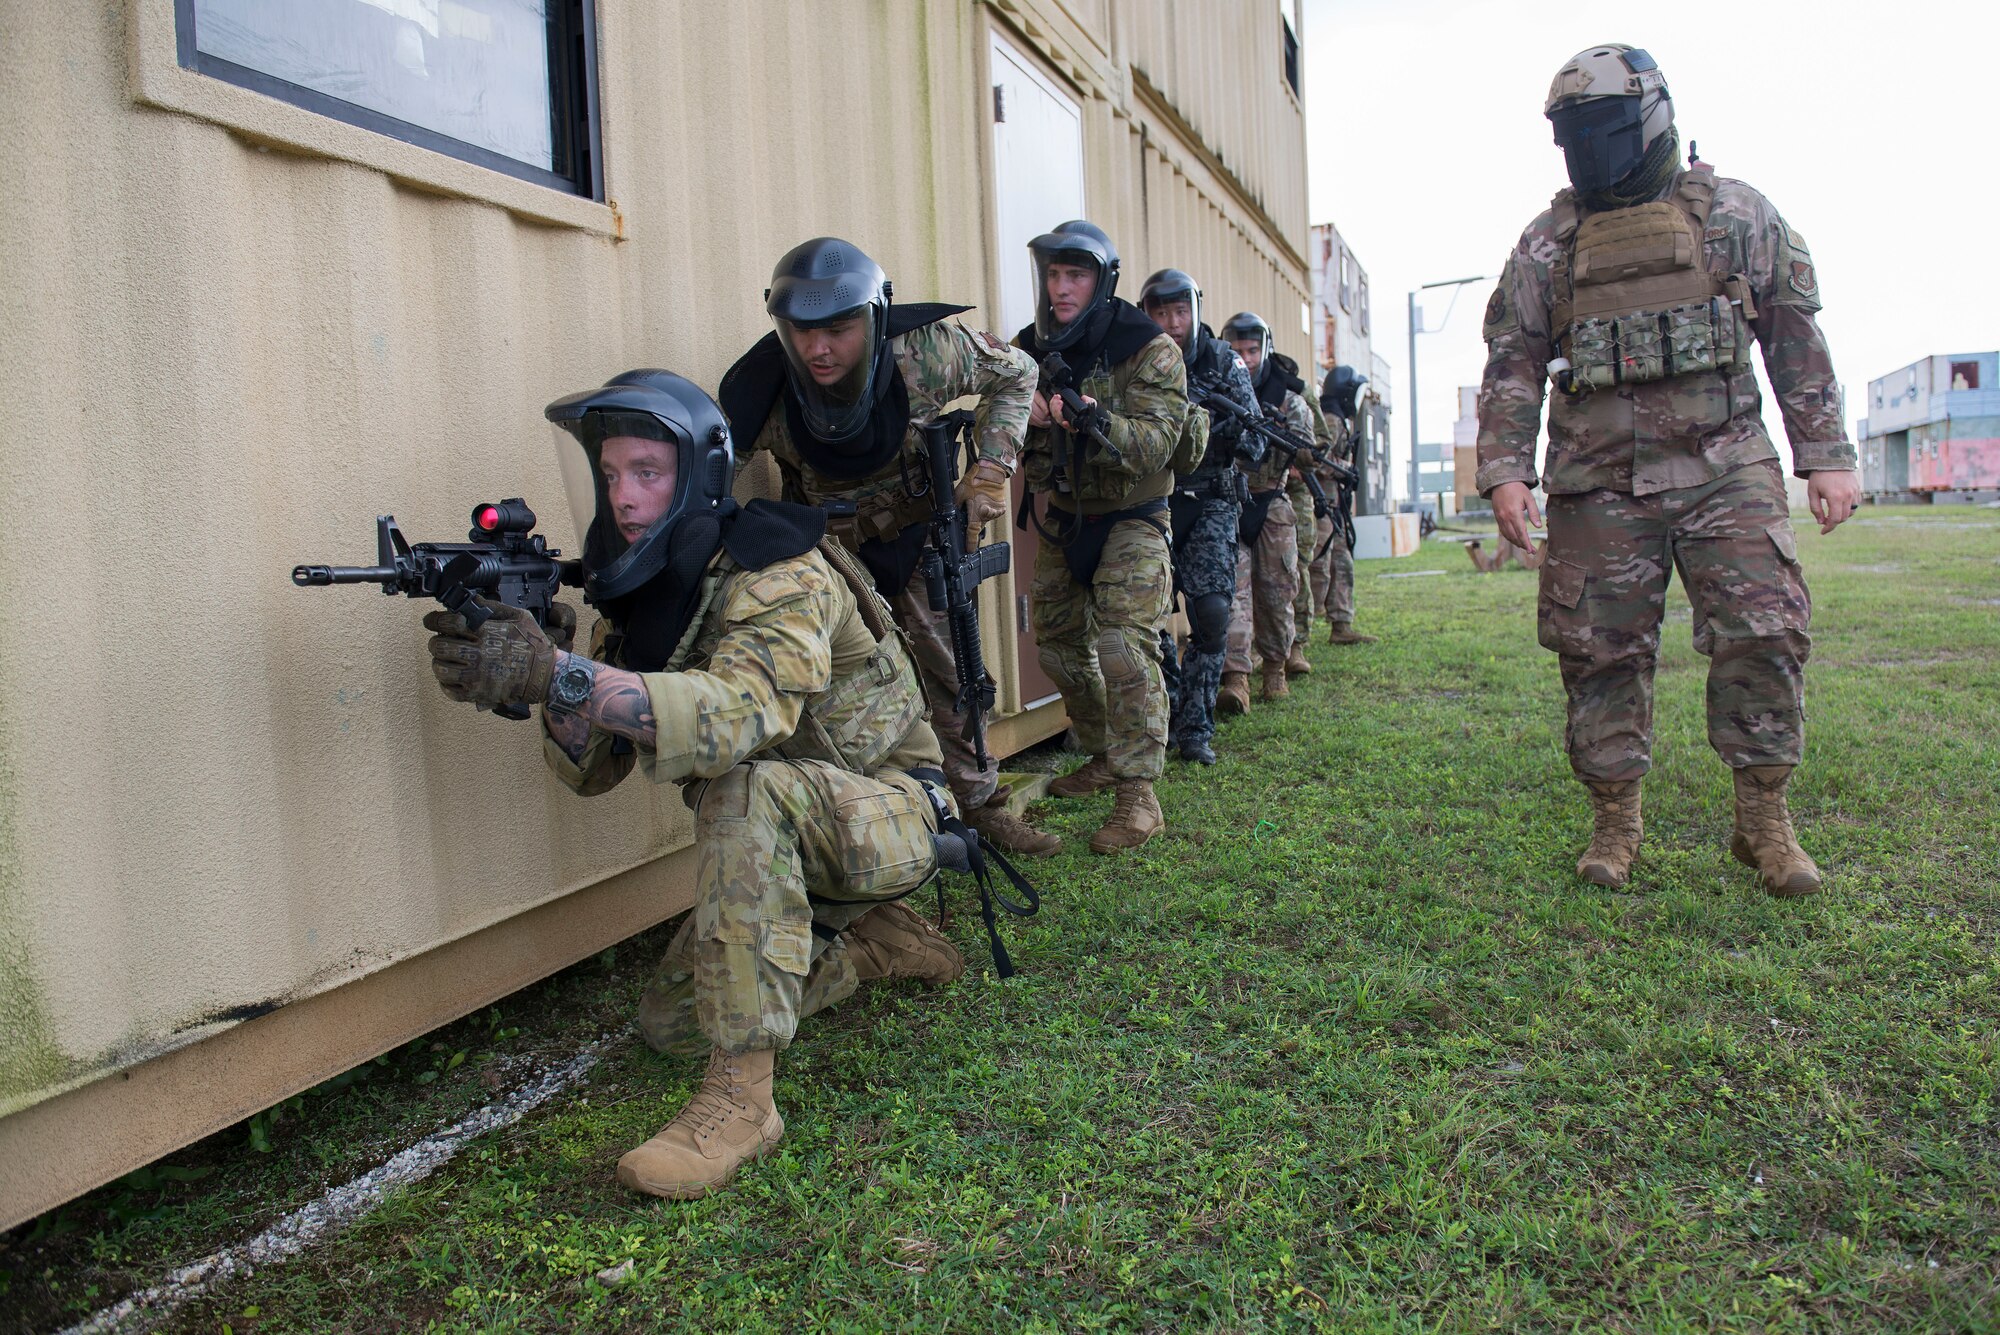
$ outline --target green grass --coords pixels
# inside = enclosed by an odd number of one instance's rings
[[[724,1195],[684,1206],[633,1198],[614,1185],[610,1165],[677,1110],[699,1070],[625,1040],[586,1084],[394,1199],[339,1239],[182,1310],[174,1329],[1171,1330],[2000,1331],[2000,1136],[1994,1124],[2000,1012],[2000,512],[1873,510],[1831,538],[1801,535],[1817,605],[1806,762],[1792,804],[1832,888],[1817,900],[1774,902],[1728,857],[1729,777],[1706,746],[1686,602],[1674,595],[1659,678],[1657,766],[1647,788],[1647,845],[1628,891],[1607,894],[1573,877],[1588,810],[1564,763],[1556,664],[1533,641],[1533,575],[1475,576],[1456,548],[1361,567],[1360,619],[1382,644],[1312,653],[1319,669],[1286,703],[1224,725],[1215,770],[1173,768],[1160,790],[1170,830],[1135,856],[1095,859],[1083,848],[1109,797],[1040,808],[1069,847],[1034,871],[1047,892],[1042,917],[1005,928],[1022,976],[994,982],[967,897],[953,926],[975,975],[934,994],[880,986],[809,1022],[779,1066],[785,1141]],[[71,1207],[66,1235],[9,1238],[5,1308],[59,1322],[255,1227],[484,1095],[479,1076],[509,1050],[566,1051],[629,1006],[664,938],[658,931],[506,1003],[510,1050],[483,1018],[453,1026],[364,1084],[310,1098],[253,1153],[242,1129],[168,1161],[213,1169],[198,1183],[154,1182],[127,1223],[110,1217],[107,1190]],[[413,1080],[463,1048],[474,1056],[425,1086]],[[630,1280],[608,1289],[593,1276],[630,1258]]]

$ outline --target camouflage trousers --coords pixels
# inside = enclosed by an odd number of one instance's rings
[[[1255,546],[1237,545],[1235,588],[1224,671],[1249,673],[1253,656],[1280,665],[1288,659],[1295,635],[1294,604],[1298,586],[1297,541],[1294,512],[1290,499],[1282,493],[1272,498]]]
[[[1221,678],[1227,639],[1228,603],[1233,598],[1239,505],[1233,498],[1207,497],[1192,502],[1192,517],[1184,529],[1177,526],[1172,556],[1174,590],[1185,598],[1192,632],[1185,653],[1177,653],[1170,632],[1161,630],[1162,667],[1169,698],[1172,736],[1178,744],[1206,743],[1215,735],[1214,708]],[[1204,634],[1205,621],[1220,621],[1222,635]],[[1200,605],[1202,599],[1222,600],[1212,609],[1221,615],[1210,618],[1211,608]],[[1187,508],[1189,503],[1177,498],[1176,504]]]
[[[877,906],[919,887],[936,869],[934,809],[919,780],[889,769],[867,777],[820,761],[749,761],[687,793],[695,810],[696,902],[642,996],[637,1022],[649,1045],[662,1052],[698,1054],[713,1045],[734,1053],[787,1047],[800,1019],[853,994],[859,979],[839,933]]]
[[[931,711],[931,722],[944,756],[942,767],[961,812],[986,805],[997,791],[998,761],[992,757],[982,769],[971,744],[962,734],[966,717],[956,708],[958,685],[948,615],[930,609],[927,587],[920,567],[891,605],[896,620],[909,642],[917,672]]]
[[[1031,593],[1031,624],[1038,643],[1040,665],[1058,687],[1080,745],[1094,755],[1104,755],[1115,777],[1155,779],[1163,772],[1168,720],[1167,700],[1160,664],[1159,629],[1168,613],[1171,593],[1171,560],[1167,539],[1152,522],[1126,519],[1113,525],[1090,586],[1075,581],[1060,548],[1050,541],[1038,544]]]
[[[1650,769],[1654,673],[1670,573],[1677,567],[1693,609],[1693,647],[1710,659],[1706,704],[1709,742],[1729,767],[1797,764],[1802,756],[1804,668],[1809,655],[1810,598],[1799,565],[1782,476],[1775,461],[1746,466],[1702,486],[1640,496],[1605,489],[1548,498],[1548,550],[1540,572],[1539,642],[1559,654],[1568,701],[1567,745],[1574,772],[1583,780],[1621,781],[1639,778]]]
[[[1342,535],[1336,535],[1334,519],[1330,518],[1316,522],[1313,552],[1325,552],[1311,563],[1308,579],[1302,582],[1308,584],[1313,612],[1336,624],[1352,623],[1354,616],[1353,592],[1354,578],[1353,556]],[[1309,617],[1307,629],[1299,632],[1298,638],[1302,644],[1309,630]]]

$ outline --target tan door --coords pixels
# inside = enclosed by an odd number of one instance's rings
[[[992,36],[993,99],[999,289],[997,307],[1000,331],[1009,336],[1033,321],[1034,309],[1033,276],[1026,243],[1064,221],[1084,216],[1082,124],[1079,105],[1037,69],[1031,59],[998,34]],[[1018,653],[1023,708],[1032,708],[1057,696],[1056,686],[1042,670],[1027,613],[1038,538],[1031,528],[1012,532],[1018,608]],[[1017,515],[1025,503],[1022,481],[1014,483]]]

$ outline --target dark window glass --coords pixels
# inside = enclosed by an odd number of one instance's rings
[[[349,123],[555,188],[596,198],[602,195],[595,154],[594,38],[591,0],[177,0],[181,64]]]
[[[1954,361],[1951,366],[1951,387],[1954,391],[1963,390],[1975,390],[1980,387],[1979,366],[1978,361]]]
[[[1283,31],[1283,74],[1294,95],[1298,95],[1300,91],[1299,66],[1299,45],[1289,20],[1281,16],[1281,24]]]

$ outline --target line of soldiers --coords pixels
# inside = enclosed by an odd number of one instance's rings
[[[965,966],[954,944],[900,901],[946,867],[977,867],[981,846],[1044,856],[1059,842],[1009,814],[964,719],[950,637],[919,578],[928,513],[919,429],[958,397],[976,397],[974,460],[955,489],[971,536],[1004,513],[1012,473],[1024,471],[1039,542],[1031,578],[1032,631],[1090,761],[1053,784],[1058,797],[1115,789],[1114,811],[1090,842],[1101,853],[1140,846],[1165,824],[1153,788],[1168,751],[1212,763],[1213,709],[1246,711],[1253,657],[1268,701],[1306,670],[1303,563],[1333,619],[1333,643],[1353,643],[1347,555],[1309,512],[1308,471],[1333,465],[1344,447],[1254,314],[1235,315],[1215,339],[1200,319],[1201,289],[1178,269],[1153,274],[1137,308],[1117,298],[1118,255],[1100,228],[1077,220],[1034,240],[1036,316],[1010,344],[951,322],[965,307],[895,303],[881,268],[845,241],[815,239],[780,260],[765,299],[774,328],[727,373],[717,400],[668,370],[636,370],[550,404],[582,544],[585,597],[601,614],[582,653],[568,612],[547,621],[505,605],[427,615],[434,675],[455,700],[541,708],[546,762],[578,794],[602,793],[631,774],[678,785],[695,818],[696,900],[646,993],[639,1026],[656,1049],[709,1055],[703,1083],[679,1116],[617,1165],[628,1188],[674,1199],[704,1195],[780,1139],[772,1071],[800,1021],[875,978],[951,982]],[[1523,236],[1486,314],[1491,357],[1480,399],[1480,481],[1510,542],[1532,549],[1534,455],[1544,383],[1553,378],[1548,555],[1541,565],[1541,641],[1562,655],[1572,762],[1597,812],[1582,875],[1620,885],[1639,844],[1638,782],[1649,762],[1651,674],[1670,560],[1695,599],[1697,647],[1711,655],[1710,738],[1738,776],[1734,850],[1776,895],[1819,888],[1784,808],[1785,780],[1800,757],[1808,601],[1747,354],[1760,342],[1824,531],[1846,518],[1857,495],[1805,243],[1754,190],[1679,161],[1664,82],[1645,53],[1614,45],[1582,53],[1560,72],[1547,108],[1575,184]],[[776,460],[786,499],[734,502],[739,447]],[[1177,590],[1192,630],[1184,654],[1162,633]],[[1326,397],[1344,423],[1360,380],[1336,371]]]

